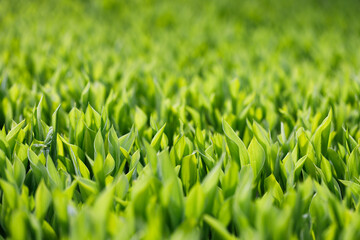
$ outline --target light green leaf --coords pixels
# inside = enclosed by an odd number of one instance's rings
[[[321,154],[325,155],[326,154],[329,142],[329,137],[331,124],[332,118],[332,110],[330,109],[328,116],[325,118],[314,134],[312,139],[316,153],[317,158],[321,161]]]
[[[331,165],[327,159],[323,156],[322,155],[321,168],[321,169],[323,173],[324,174],[326,179],[325,179],[327,183],[330,183],[332,179],[332,170]]]
[[[191,189],[189,194],[186,200],[185,211],[185,217],[188,218],[194,218],[198,220],[199,220],[204,210],[205,196],[205,195],[200,184],[196,183]]]
[[[250,161],[251,167],[252,167],[255,178],[259,178],[260,176],[260,174],[265,162],[265,153],[262,147],[255,138],[253,138],[249,145],[248,150]]]
[[[18,204],[18,194],[16,188],[11,184],[2,179],[0,179],[0,186],[3,191],[3,200],[2,205],[7,208],[13,210],[17,208]]]
[[[35,211],[36,217],[40,220],[42,220],[44,218],[47,213],[47,212],[52,200],[52,197],[50,192],[43,181],[41,181],[38,186],[35,195]]]
[[[229,162],[224,175],[222,179],[222,186],[224,197],[227,198],[233,196],[234,193],[236,189],[238,181],[239,168],[237,164],[233,161],[229,161]]]
[[[50,151],[50,155],[55,164],[56,167],[57,165],[57,152],[58,154],[57,147],[57,135],[59,126],[58,117],[59,119],[58,114],[59,116],[58,112],[60,108],[60,104],[57,109],[55,111],[52,116],[52,121],[53,133],[51,141]]]
[[[233,129],[230,126],[224,119],[222,123],[223,126],[223,130],[225,134],[227,143],[232,157],[240,166],[244,166],[250,163],[249,158],[249,156],[245,146],[241,139],[237,136]]]
[[[135,113],[134,120],[136,129],[140,130],[139,131],[143,129],[145,126],[147,122],[147,116],[143,111],[141,108],[137,107],[135,109]]]
[[[106,176],[112,173],[115,167],[115,162],[111,154],[108,154],[105,160],[104,166],[104,170],[105,176]]]
[[[25,123],[25,120],[24,120],[18,124],[13,128],[11,130],[7,135],[6,137],[6,141],[7,141],[11,150],[12,151],[15,145],[15,142],[18,134],[22,128]]]
[[[279,184],[275,178],[273,174],[270,175],[270,176],[266,178],[264,182],[265,188],[265,190],[271,194],[279,203],[281,203],[283,199],[283,192]]]
[[[166,126],[166,122],[156,134],[153,138],[151,142],[151,145],[157,152],[159,149],[162,137],[163,134]]]
[[[26,174],[25,168],[23,164],[19,158],[15,156],[14,161],[14,167],[13,165],[14,171],[14,176],[18,187],[20,190],[24,182]]]
[[[188,193],[190,189],[195,183],[197,179],[197,160],[194,153],[190,155],[186,156],[182,159],[181,164],[181,179],[183,183],[185,190],[186,193]]]

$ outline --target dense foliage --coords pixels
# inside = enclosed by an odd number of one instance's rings
[[[101,0],[22,1],[0,0],[0,239],[315,239],[360,239],[360,39],[359,2],[354,0],[321,1],[189,1],[129,1]]]

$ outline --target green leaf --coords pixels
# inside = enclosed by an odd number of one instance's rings
[[[81,98],[80,101],[83,108],[84,111],[85,109],[85,107],[88,106],[89,100],[90,85],[90,82],[88,82],[83,90],[81,94]]]
[[[11,152],[14,148],[17,136],[19,132],[22,128],[25,123],[25,120],[24,120],[18,124],[13,128],[11,130],[7,135],[6,137],[6,141],[7,141],[11,150]]]
[[[196,138],[195,136],[195,141],[200,151],[203,152],[205,151],[205,141],[202,133],[200,129],[200,128],[197,127],[196,130],[195,134]]]
[[[273,174],[270,175],[270,176],[266,178],[264,182],[265,188],[265,190],[271,194],[279,203],[281,203],[283,199],[283,192],[279,184],[275,178]]]
[[[78,157],[77,157],[75,153],[74,148],[76,148],[76,146],[69,146],[70,156],[75,172],[76,176],[81,176],[80,167],[80,163],[79,163],[80,161]]]
[[[5,137],[4,138],[1,134],[0,136],[0,150],[4,153],[4,157],[5,159],[5,154],[10,160],[11,158],[11,151],[10,146],[8,142]]]
[[[308,159],[307,155],[303,157],[296,162],[294,171],[295,181],[297,181],[297,179],[298,179],[302,169],[304,165],[306,160]]]
[[[43,221],[42,224],[42,230],[44,239],[58,239],[58,238],[54,230],[51,226],[47,221]]]
[[[326,182],[329,183],[331,182],[332,178],[332,170],[331,165],[327,159],[323,156],[322,155],[321,168],[322,172],[324,173]]]
[[[5,207],[13,210],[17,208],[18,204],[18,196],[16,188],[11,184],[2,179],[0,179],[0,187],[2,188],[3,192],[3,196],[2,205]]]
[[[88,128],[89,128],[94,131],[98,131],[100,129],[101,125],[101,115],[90,105],[88,105],[85,114],[85,122]]]
[[[23,164],[19,158],[17,157],[15,157],[14,160],[14,167],[13,165],[14,171],[14,177],[15,177],[18,188],[19,189],[21,189],[25,179],[26,173],[25,168]]]
[[[140,130],[139,131],[143,129],[145,126],[147,122],[147,115],[143,112],[141,108],[137,107],[136,106],[135,111],[134,121],[136,129]]]
[[[70,128],[69,133],[69,142],[75,144],[79,146],[82,146],[85,129],[84,122],[84,113],[75,107],[68,113],[69,119]],[[55,118],[55,119],[58,118],[58,111],[57,114]]]
[[[49,207],[52,201],[52,197],[50,192],[43,181],[41,181],[38,186],[35,195],[35,211],[36,217],[40,220],[44,219],[44,218],[47,213]]]
[[[46,167],[50,177],[54,183],[54,188],[64,188],[64,187],[61,180],[60,176],[57,169],[54,164],[54,163],[51,159],[47,161],[47,163]]]
[[[106,176],[112,173],[115,167],[115,162],[112,156],[110,155],[112,154],[108,154],[105,160],[104,166],[104,170],[105,176]]]
[[[205,196],[205,195],[200,184],[196,183],[191,189],[189,194],[186,200],[185,211],[185,217],[188,218],[194,218],[198,220],[199,220],[204,210]]]
[[[170,154],[173,154],[175,157],[175,161],[173,161],[177,164],[181,164],[180,160],[181,160],[185,152],[186,145],[186,141],[184,136],[183,136],[179,138],[174,145],[174,146],[171,150]]]
[[[59,126],[58,119],[58,112],[60,108],[60,104],[57,109],[55,111],[52,116],[52,121],[53,133],[51,141],[50,151],[50,155],[55,164],[56,167],[57,165],[57,135]]]
[[[265,153],[262,147],[255,138],[253,138],[249,145],[248,150],[250,161],[251,167],[252,167],[255,178],[259,178],[260,176],[260,174],[265,162]]]
[[[155,149],[146,141],[144,141],[144,143],[146,150],[146,154],[147,160],[151,167],[153,171],[153,173],[156,173],[157,171],[157,155]]]
[[[96,180],[100,185],[102,187],[106,186],[105,185],[105,183],[104,160],[100,154],[97,154],[95,159],[94,162],[92,169]]]
[[[186,193],[188,193],[190,189],[195,183],[197,179],[197,160],[194,153],[190,155],[186,156],[182,159],[181,164],[181,179],[183,183],[185,190]]]
[[[115,131],[113,127],[112,127],[109,132],[108,137],[108,144],[109,152],[112,156],[115,162],[115,171],[116,173],[121,164],[121,157],[120,159],[121,154],[120,149],[120,145]]]
[[[235,237],[228,232],[225,226],[223,226],[221,222],[214,218],[209,215],[204,215],[203,220],[213,229],[216,237],[217,235],[219,239],[231,240],[236,239]]]
[[[106,232],[107,218],[113,204],[114,187],[108,187],[100,193],[95,202],[92,209],[92,216],[94,223],[96,223],[93,230],[97,237],[101,238],[105,238],[106,236]]]
[[[173,228],[178,225],[182,221],[184,213],[184,202],[182,189],[181,182],[177,179],[179,178],[169,178],[164,184],[161,193],[161,201],[164,208],[168,209],[169,215],[170,215],[171,225]]]
[[[89,179],[87,179],[80,177],[76,177],[76,178],[78,182],[81,193],[83,194],[85,198],[88,198],[90,196],[96,196],[96,195],[98,192],[98,188],[97,183]]]
[[[81,176],[88,179],[90,178],[90,172],[86,165],[80,160],[77,161],[79,165],[79,171]]]
[[[205,211],[210,213],[213,206],[214,198],[215,198],[216,190],[220,175],[221,171],[221,166],[225,157],[224,153],[219,160],[219,161],[212,170],[208,173],[204,179],[201,184],[203,190],[206,197],[205,200]]]
[[[222,184],[223,193],[225,198],[232,197],[235,192],[238,182],[239,167],[238,166],[234,161],[229,161],[229,162],[222,180]]]
[[[125,175],[122,173],[119,177],[114,180],[115,190],[115,196],[119,197],[120,199],[124,199],[128,191],[129,187],[129,182]]]
[[[229,147],[230,153],[232,157],[240,166],[244,166],[250,163],[249,156],[245,146],[241,139],[237,136],[233,129],[230,126],[224,119],[222,123],[223,125],[223,130],[225,134],[228,147]]]
[[[266,152],[270,147],[270,137],[267,133],[264,128],[255,121],[254,122],[252,128],[255,136],[257,140],[265,150]]]
[[[312,140],[314,144],[315,151],[318,159],[319,160],[321,161],[321,154],[326,155],[329,142],[329,139],[330,129],[332,118],[332,110],[330,110],[328,115],[317,129],[314,135]]]
[[[157,151],[159,150],[162,137],[164,131],[166,126],[166,122],[157,133],[156,133],[151,142],[151,146]]]
[[[43,127],[41,122],[42,110],[42,102],[43,96],[42,96],[36,109],[36,127],[38,140],[43,140],[45,135]]]
[[[94,147],[95,151],[94,154],[95,154],[94,158],[96,159],[98,155],[104,160],[106,156],[105,151],[104,143],[100,129],[95,136]]]
[[[40,180],[43,179],[46,181],[48,180],[48,174],[46,169],[44,165],[36,154],[29,148],[28,151],[28,158],[30,163],[31,169],[32,169],[35,176],[36,181],[40,184]]]
[[[343,178],[345,174],[346,166],[344,162],[340,157],[338,154],[338,153],[331,149],[328,149],[328,155],[329,159],[334,166],[335,173],[337,178],[343,179]]]
[[[25,211],[20,210],[16,210],[11,216],[10,223],[10,234],[12,239],[27,239],[28,236],[27,235],[29,230],[27,226],[27,215]]]
[[[350,179],[351,178],[359,177],[360,167],[360,159],[359,146],[357,146],[351,153],[347,161],[347,166]]]
[[[171,240],[193,239],[200,239],[200,230],[197,226],[197,222],[195,220],[191,219],[187,219],[175,230],[171,236]]]
[[[228,226],[231,222],[233,219],[233,209],[232,209],[234,204],[233,203],[233,198],[229,198],[223,202],[220,208],[219,213],[217,218],[224,226]]]
[[[130,132],[127,134],[119,138],[119,142],[120,146],[126,150],[128,152],[130,151],[134,143],[136,135],[135,134],[135,129],[132,127]]]

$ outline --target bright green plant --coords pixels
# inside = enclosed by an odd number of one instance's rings
[[[77,1],[0,1],[0,239],[360,239],[360,126],[359,38],[358,1],[335,1],[330,2],[254,1],[115,1],[111,0]]]

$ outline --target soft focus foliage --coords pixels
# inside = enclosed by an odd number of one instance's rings
[[[0,4],[0,238],[19,239],[360,239],[360,47],[360,22],[358,18],[360,5],[356,0],[321,1],[192,1],[188,0],[170,1],[143,0],[127,1],[105,0],[18,1],[2,0]]]

